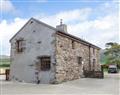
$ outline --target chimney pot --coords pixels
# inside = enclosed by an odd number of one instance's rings
[[[62,23],[62,19],[60,19],[60,25],[57,25],[56,28],[57,29],[60,31],[68,33],[67,32],[67,25]]]

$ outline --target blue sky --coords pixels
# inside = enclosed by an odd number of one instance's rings
[[[3,10],[2,15],[2,19],[12,20],[13,19],[16,17],[27,18],[33,17],[35,15],[39,14],[43,14],[52,15],[58,13],[56,12],[65,11],[77,9],[88,8],[93,8],[93,9],[107,2],[107,3],[111,3],[111,6],[117,6],[117,3],[116,4],[116,5],[112,3],[112,0],[11,0],[11,2],[16,10],[16,11],[12,13],[13,12],[4,12]],[[92,18],[96,18],[96,14],[95,16],[94,14]],[[99,13],[102,15],[105,15],[101,13]],[[117,0],[115,1],[117,2]]]
[[[118,24],[119,18],[119,4],[118,0],[70,0],[0,0],[0,9],[1,13],[0,24],[1,33],[0,37],[1,43],[1,54],[5,54],[9,55],[10,47],[9,40],[25,23],[32,17],[33,17],[51,25],[55,27],[59,23],[59,19],[63,19],[63,22],[68,25],[68,33],[69,33],[84,39],[102,48],[105,48],[105,43],[111,41],[116,42],[120,42],[119,35],[120,35],[119,30],[119,22]],[[98,37],[99,34],[99,39]]]

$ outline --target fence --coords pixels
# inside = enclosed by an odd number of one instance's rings
[[[93,71],[95,70],[91,71],[85,71],[84,69],[84,76],[90,78],[104,78],[104,73],[102,65],[101,67],[101,71]]]
[[[102,71],[84,71],[84,76],[88,78],[104,78],[104,75]]]
[[[6,77],[7,82],[9,79],[10,69],[6,69],[5,73]]]
[[[7,80],[8,82],[9,78],[10,70],[8,69],[0,69],[0,79],[3,80]]]

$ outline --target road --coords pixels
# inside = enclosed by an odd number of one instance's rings
[[[49,95],[47,94],[56,95],[120,95],[120,74],[107,74],[106,72],[104,79],[85,78],[82,78],[77,80],[61,83],[63,84],[41,84],[37,85],[37,84],[26,83],[12,82],[0,81],[1,87],[1,95]]]

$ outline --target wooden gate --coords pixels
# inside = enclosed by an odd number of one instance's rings
[[[9,79],[10,69],[6,69],[5,71],[6,79],[4,79],[8,81]]]

